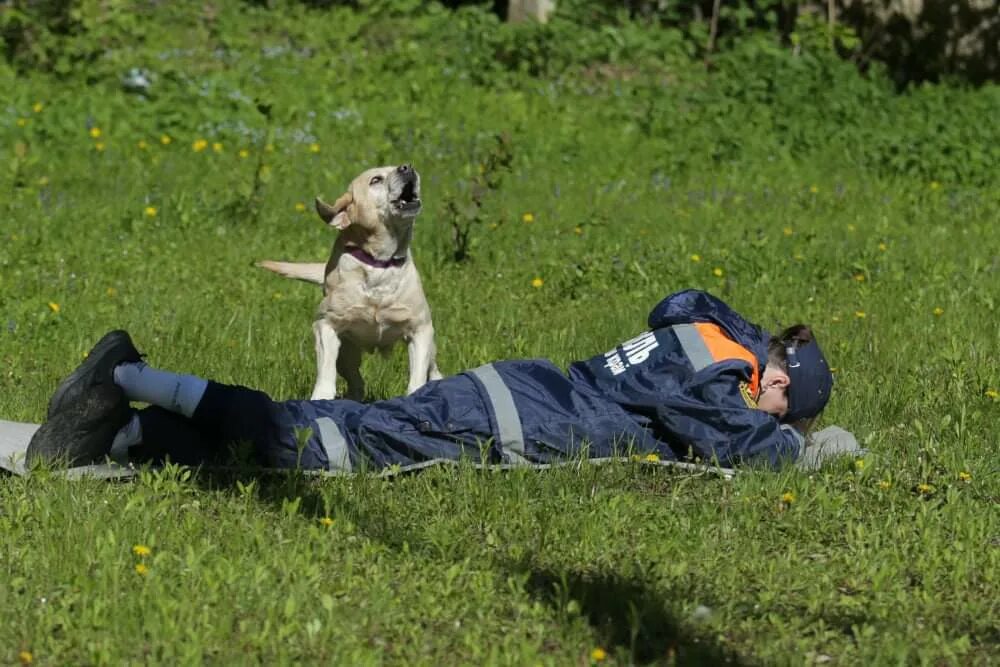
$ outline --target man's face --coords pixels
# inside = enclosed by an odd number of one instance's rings
[[[787,372],[768,365],[765,369],[760,382],[761,388],[757,400],[758,408],[779,418],[783,417],[788,412],[788,405],[787,388],[791,382]]]

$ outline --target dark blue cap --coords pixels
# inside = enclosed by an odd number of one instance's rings
[[[817,416],[824,408],[829,400],[833,384],[833,377],[827,362],[815,340],[810,340],[797,348],[794,341],[786,342],[787,367],[790,383],[787,390],[788,402],[788,411],[782,421],[791,423]]]

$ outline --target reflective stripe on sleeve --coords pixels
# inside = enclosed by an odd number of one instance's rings
[[[527,462],[524,456],[525,446],[520,418],[509,389],[491,363],[469,371],[480,380],[484,387],[496,418],[499,435],[501,449],[509,463],[523,463]]]
[[[714,358],[700,333],[693,324],[679,324],[671,327],[675,334],[683,350],[689,359],[696,372],[714,363]]]
[[[315,420],[319,430],[320,441],[328,460],[328,470],[349,472],[353,470],[346,441],[338,425],[330,417],[321,417]]]

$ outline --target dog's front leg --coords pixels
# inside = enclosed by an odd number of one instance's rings
[[[324,316],[315,321],[313,325],[317,365],[317,379],[311,396],[311,400],[324,399],[332,399],[336,397],[336,365],[341,343],[339,338],[332,325]]]
[[[424,385],[428,380],[432,369],[436,372],[434,336],[434,330],[432,324],[426,324],[415,331],[408,341],[409,363],[409,381],[407,393],[411,394]]]
[[[436,363],[436,345],[433,338],[433,333],[430,338],[429,349],[430,351],[428,361],[427,379],[430,381],[439,380],[443,377]]]

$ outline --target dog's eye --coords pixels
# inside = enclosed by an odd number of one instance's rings
[[[376,176],[372,177],[369,183],[370,186],[373,186],[383,182],[384,178],[381,176]]]

